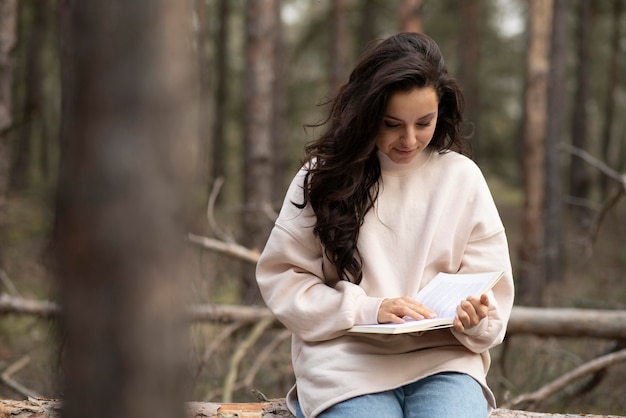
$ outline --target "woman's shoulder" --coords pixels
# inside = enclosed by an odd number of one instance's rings
[[[440,165],[447,170],[452,169],[459,170],[466,173],[482,174],[480,169],[476,162],[469,157],[455,151],[448,150],[443,152],[433,151],[432,161],[436,164]]]

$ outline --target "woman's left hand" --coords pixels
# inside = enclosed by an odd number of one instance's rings
[[[482,294],[479,298],[472,296],[461,302],[457,308],[457,316],[455,317],[453,325],[455,330],[459,332],[463,332],[476,326],[481,320],[487,316],[489,309],[489,299],[486,294]]]

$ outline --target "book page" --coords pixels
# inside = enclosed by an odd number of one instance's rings
[[[415,299],[427,307],[436,312],[439,318],[454,318],[456,315],[456,308],[460,302],[470,296],[478,296],[483,293],[488,289],[501,277],[502,273],[487,272],[489,273],[463,274],[454,274],[440,273],[420,291],[418,293]]]

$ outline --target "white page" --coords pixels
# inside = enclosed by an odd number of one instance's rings
[[[439,318],[449,318],[453,319],[456,315],[456,308],[462,300],[464,300],[469,296],[478,296],[491,286],[493,279],[498,278],[497,273],[491,272],[486,273],[466,274],[455,274],[439,273],[437,277],[427,284],[423,289],[419,291],[415,299],[427,307],[436,312]]]

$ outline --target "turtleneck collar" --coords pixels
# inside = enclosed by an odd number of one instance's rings
[[[380,164],[382,174],[394,176],[402,176],[418,169],[426,163],[434,151],[431,147],[427,147],[418,154],[410,163],[404,164],[399,164],[392,161],[386,154],[379,150],[377,150],[377,154]]]

